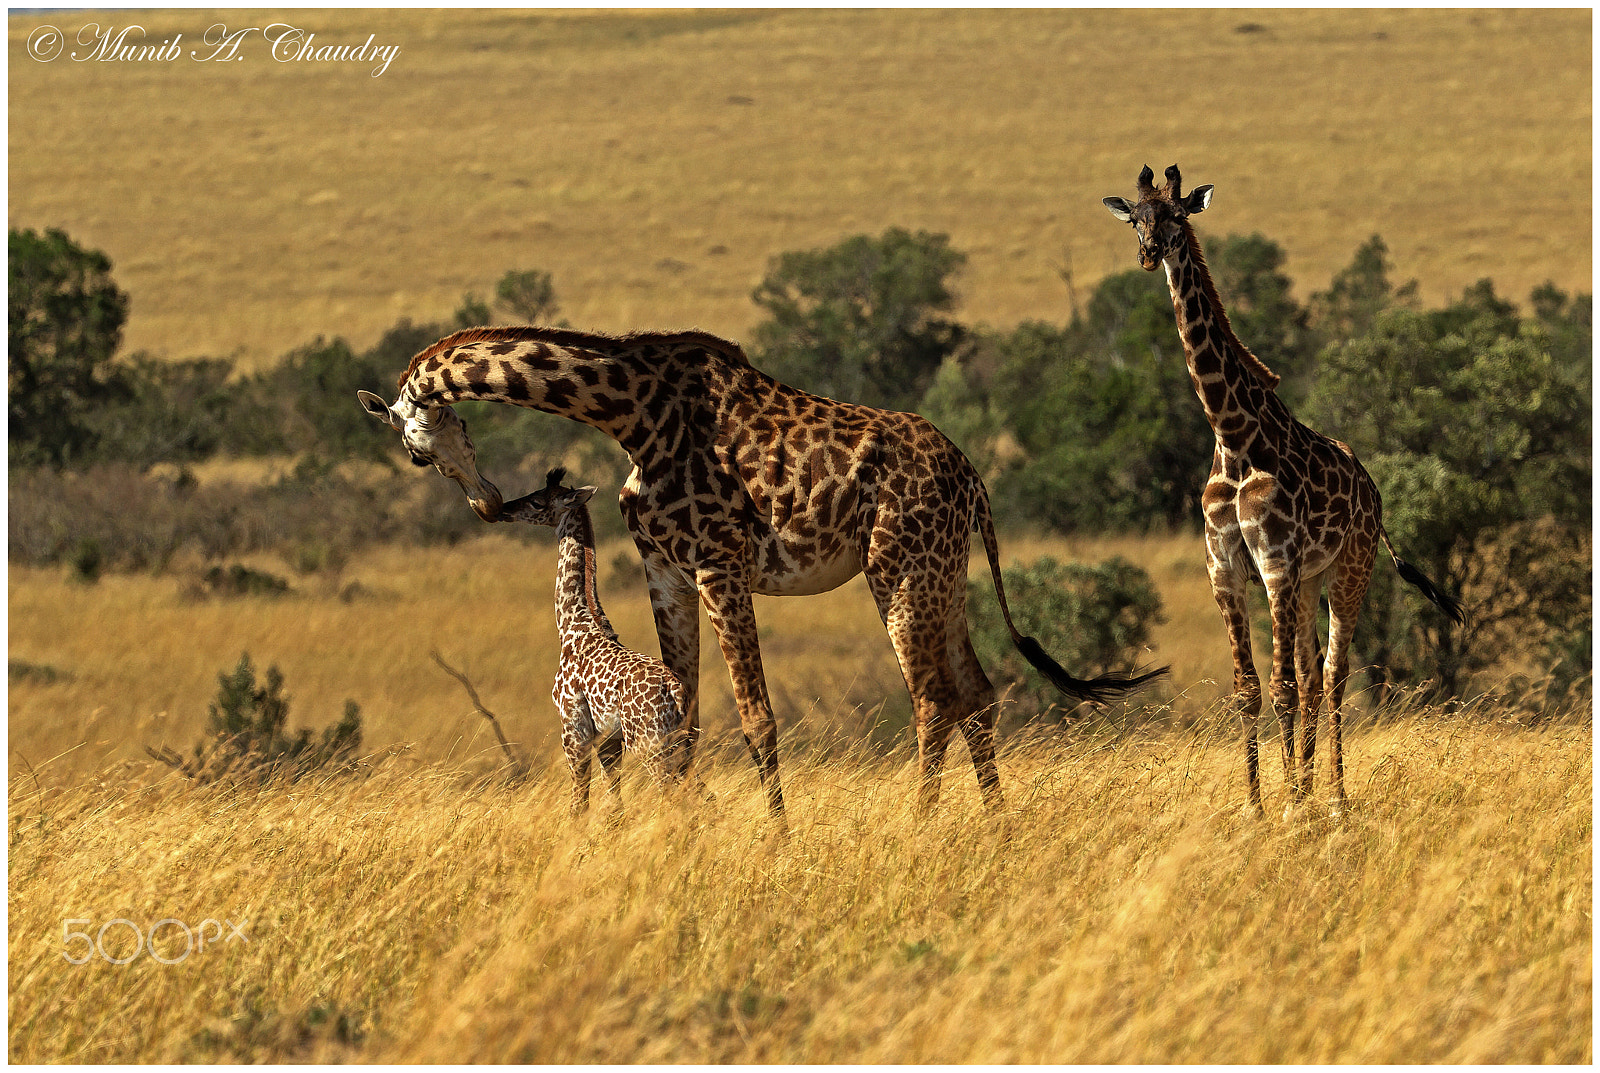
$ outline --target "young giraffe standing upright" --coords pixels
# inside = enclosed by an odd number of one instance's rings
[[[682,686],[661,661],[627,649],[617,639],[599,604],[593,528],[586,503],[597,489],[563,487],[565,471],[557,467],[548,474],[546,487],[503,506],[500,520],[556,527],[558,550],[555,605],[561,656],[551,696],[562,716],[562,746],[573,778],[572,815],[582,814],[588,807],[591,747],[598,754],[615,808],[620,811],[620,761],[624,750],[637,754],[659,782],[682,781],[689,765],[685,702]]]
[[[1166,185],[1156,188],[1148,165],[1138,177],[1139,201],[1109,196],[1102,201],[1117,219],[1133,224],[1139,239],[1139,263],[1148,271],[1164,266],[1190,377],[1216,438],[1211,472],[1202,496],[1208,573],[1232,643],[1235,702],[1244,728],[1250,812],[1260,815],[1256,729],[1262,697],[1252,656],[1246,585],[1256,575],[1266,588],[1271,614],[1273,648],[1270,690],[1282,733],[1283,763],[1293,805],[1311,796],[1317,716],[1326,680],[1334,811],[1342,811],[1346,802],[1342,766],[1341,706],[1348,675],[1348,649],[1368,585],[1380,538],[1402,576],[1459,623],[1460,606],[1396,554],[1382,525],[1379,490],[1346,444],[1321,435],[1296,420],[1274,390],[1280,380],[1234,335],[1189,219],[1209,205],[1213,187],[1205,184],[1184,197],[1177,166],[1166,169]],[[1318,651],[1316,611],[1325,581],[1330,614],[1326,666]],[[1301,715],[1302,736],[1297,764],[1294,729]]]
[[[1163,672],[1080,680],[1069,674],[1012,624],[1000,580],[998,553],[986,489],[966,456],[924,418],[814,396],[782,384],[753,367],[737,344],[703,333],[640,333],[617,337],[551,328],[527,326],[465,329],[420,351],[403,375],[393,408],[371,393],[359,393],[367,410],[397,429],[412,457],[459,481],[478,515],[493,521],[503,505],[498,490],[477,473],[465,432],[449,405],[464,399],[497,401],[554,413],[593,426],[615,439],[634,462],[619,505],[643,560],[664,661],[685,687],[691,748],[698,733],[699,601],[704,604],[728,666],[741,725],[774,815],[782,816],[776,726],[762,668],[752,595],[804,595],[827,591],[862,572],[889,634],[913,702],[920,771],[919,807],[936,803],[942,762],[952,731],[962,731],[987,805],[1002,804],[994,753],[995,692],[971,648],[964,609],[971,530],[979,529],[1010,636],[1026,658],[1068,696],[1097,701],[1127,691]]]

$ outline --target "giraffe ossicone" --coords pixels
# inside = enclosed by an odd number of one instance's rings
[[[698,737],[699,609],[704,606],[728,666],[740,723],[774,816],[784,811],[777,759],[777,730],[763,670],[752,597],[819,593],[862,572],[890,637],[913,702],[920,772],[918,807],[933,806],[949,739],[960,730],[987,805],[1003,803],[994,756],[995,692],[971,648],[964,609],[971,531],[979,531],[1010,635],[1025,657],[1075,700],[1100,701],[1127,692],[1166,671],[1075,679],[1015,627],[1006,604],[988,496],[978,472],[954,445],[924,418],[815,396],[785,385],[753,367],[737,344],[699,331],[614,336],[547,327],[468,328],[418,352],[400,379],[401,396],[423,410],[475,398],[550,412],[597,428],[621,445],[634,465],[618,500],[645,567],[663,660],[684,687],[690,751]],[[447,473],[469,490],[487,485],[458,449]],[[416,453],[421,438],[408,419],[400,423],[408,449]],[[368,409],[394,424],[389,409]]]
[[[1348,647],[1369,583],[1378,541],[1387,548],[1402,579],[1416,586],[1452,620],[1462,621],[1460,605],[1396,555],[1381,522],[1381,498],[1375,484],[1347,445],[1315,432],[1294,418],[1275,390],[1279,380],[1235,335],[1189,219],[1209,206],[1213,188],[1207,184],[1184,196],[1179,168],[1172,165],[1159,188],[1148,165],[1139,173],[1137,202],[1114,196],[1101,199],[1115,218],[1136,228],[1141,267],[1165,269],[1190,379],[1216,437],[1212,468],[1202,496],[1208,575],[1230,637],[1234,667],[1233,699],[1244,734],[1250,813],[1261,815],[1256,727],[1263,696],[1252,656],[1246,589],[1253,577],[1266,587],[1272,620],[1271,695],[1282,732],[1283,760],[1291,808],[1311,795],[1318,714],[1326,684],[1329,715],[1328,734],[1335,814],[1344,810],[1341,707],[1349,672]],[[1316,628],[1317,605],[1326,584],[1330,620],[1326,660],[1322,658]],[[1296,751],[1296,718],[1303,734]]]
[[[682,686],[664,663],[622,646],[599,604],[593,527],[586,503],[597,489],[592,486],[573,488],[564,486],[565,471],[557,467],[548,474],[545,488],[503,505],[499,520],[555,527],[558,549],[555,601],[560,654],[552,698],[562,716],[562,746],[573,778],[571,814],[581,814],[588,806],[591,749],[599,756],[614,806],[620,811],[620,762],[624,752],[636,754],[661,785],[683,782],[690,762],[686,704]]]

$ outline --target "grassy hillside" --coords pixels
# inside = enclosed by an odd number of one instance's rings
[[[1338,826],[1313,809],[1292,820],[1241,821],[1237,748],[1202,733],[1154,740],[1009,741],[1000,754],[1008,807],[985,814],[968,769],[948,776],[945,803],[925,821],[912,816],[913,768],[852,751],[788,768],[792,837],[771,836],[748,763],[712,762],[708,776],[718,802],[687,812],[628,783],[629,819],[566,819],[564,775],[513,788],[467,778],[459,767],[381,759],[369,777],[242,791],[194,790],[126,768],[64,790],[50,778],[12,780],[9,839],[9,1056],[13,1061],[984,1062],[1584,1063],[1592,1060],[1591,742],[1588,727],[1515,728],[1483,710],[1462,716],[1423,711],[1357,735],[1350,770],[1354,809]],[[135,958],[133,931],[161,923],[153,943]],[[210,942],[195,950],[181,927]]]
[[[126,346],[175,356],[238,355],[247,369],[321,333],[365,346],[399,317],[444,318],[468,289],[483,294],[510,267],[553,271],[566,318],[602,330],[692,326],[743,337],[756,318],[748,296],[773,254],[895,225],[944,231],[969,255],[961,316],[1002,326],[1027,318],[1066,319],[1071,298],[1057,271],[1069,266],[1080,297],[1099,276],[1134,265],[1132,241],[1098,204],[1104,194],[1130,193],[1140,164],[1180,163],[1189,182],[1218,186],[1206,223],[1213,233],[1261,231],[1283,244],[1302,296],[1322,286],[1372,232],[1388,240],[1400,278],[1420,277],[1426,301],[1439,301],[1484,275],[1517,300],[1546,277],[1568,289],[1590,290],[1591,22],[1588,11],[839,11],[565,12],[342,10],[295,16],[320,44],[399,44],[401,52],[377,79],[368,63],[275,62],[259,30],[243,39],[238,62],[196,62],[207,27],[264,28],[284,13],[191,11],[10,16],[10,224],[60,227],[110,255],[134,302]],[[71,37],[85,25],[143,25],[152,44],[183,34],[184,58],[168,63],[36,62],[25,51],[30,32],[52,20]]]

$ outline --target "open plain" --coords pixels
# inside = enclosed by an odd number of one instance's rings
[[[703,629],[703,767],[715,804],[658,798],[628,763],[626,819],[570,818],[554,708],[553,547],[490,533],[446,547],[383,546],[293,582],[286,596],[199,597],[197,557],[81,585],[64,568],[10,567],[8,581],[8,1056],[15,1062],[1592,1062],[1592,719],[1587,699],[1540,711],[1508,663],[1503,685],[1462,706],[1354,695],[1345,748],[1351,811],[1337,822],[1318,805],[1285,818],[1275,729],[1262,738],[1268,818],[1247,823],[1239,732],[1221,703],[1232,671],[1195,532],[1065,539],[1003,534],[1003,560],[1128,558],[1150,572],[1167,614],[1146,655],[1173,673],[1124,712],[1009,728],[1000,741],[1004,810],[985,812],[962,746],[951,748],[938,810],[916,817],[907,694],[861,579],[823,596],[758,602],[791,820],[786,839],[766,819],[715,640]],[[434,322],[514,268],[552,271],[565,319],[592,330],[697,327],[744,339],[759,315],[749,296],[773,256],[895,226],[943,232],[968,256],[958,313],[968,323],[1065,322],[1098,278],[1133,266],[1131,243],[1098,202],[1176,160],[1191,184],[1214,183],[1232,231],[1258,230],[1283,246],[1303,301],[1376,232],[1430,305],[1485,277],[1519,303],[1540,282],[1591,292],[1591,14],[1586,11],[445,11],[440,10],[23,12],[9,16],[9,223],[61,229],[109,255],[132,304],[123,351],[232,358],[247,373],[322,335],[366,348],[400,318]],[[360,703],[365,737],[358,772],[241,788],[192,785],[144,752],[198,741],[219,681],[243,653],[283,672],[292,727],[331,724],[347,698]],[[605,607],[626,644],[655,652],[647,595],[618,543],[601,549]],[[399,45],[388,66],[274,58],[264,30],[291,17],[325,44]],[[172,61],[74,60],[82,28],[137,25],[152,45],[183,35]],[[429,653],[467,671],[532,769],[514,784],[489,727]],[[201,481],[281,470],[288,462],[244,458],[198,467]],[[244,31],[237,60],[202,60],[214,26]],[[48,63],[27,51],[47,22],[68,36]]]

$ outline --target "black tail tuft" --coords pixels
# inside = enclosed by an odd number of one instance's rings
[[[1076,679],[1043,650],[1041,645],[1032,637],[1023,636],[1018,639],[1017,646],[1022,655],[1061,692],[1076,699],[1093,703],[1102,703],[1141,686],[1167,673],[1168,667],[1163,667],[1132,678],[1109,675],[1089,680]]]
[[[1398,573],[1403,580],[1416,587],[1432,602],[1458,624],[1464,623],[1464,614],[1458,601],[1445,593],[1413,566],[1395,556],[1394,560]]]

